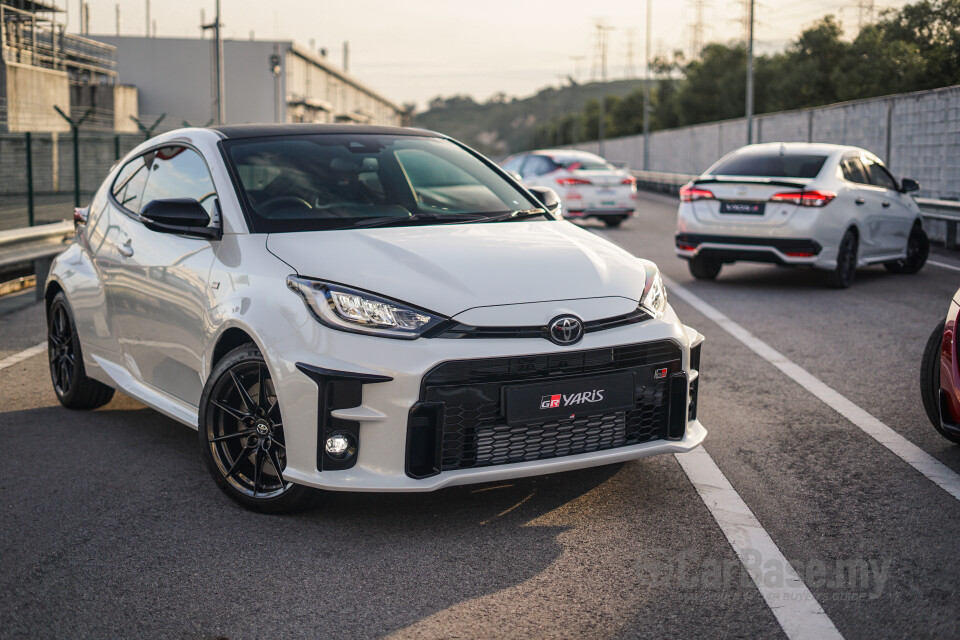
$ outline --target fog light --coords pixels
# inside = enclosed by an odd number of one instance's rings
[[[348,434],[340,433],[335,433],[326,439],[325,444],[325,450],[327,454],[334,458],[341,460],[351,457],[356,453],[356,447],[352,439]]]

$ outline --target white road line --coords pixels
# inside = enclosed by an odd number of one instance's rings
[[[704,448],[700,447],[690,452],[674,455],[750,575],[765,601],[781,626],[786,636],[792,640],[842,639],[841,635],[815,598],[771,538]],[[763,578],[763,572],[750,562],[752,554],[761,559],[764,567],[771,563],[783,568],[782,584],[771,586]]]
[[[960,501],[960,475],[933,457],[795,363],[733,321],[717,309],[683,287],[664,278],[669,292],[686,302],[767,361],[812,394],[839,413],[874,439],[954,497]]]
[[[927,260],[927,264],[950,270],[952,270],[960,272],[960,266],[953,265],[936,261],[931,260]]]
[[[17,353],[0,360],[0,371],[33,356],[43,353],[47,350],[47,343],[43,342]]]

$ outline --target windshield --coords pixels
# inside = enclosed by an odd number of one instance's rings
[[[807,154],[752,153],[735,155],[720,162],[708,175],[763,177],[772,177],[815,178],[819,173],[827,159],[827,155]]]
[[[436,224],[468,221],[538,206],[472,153],[445,139],[413,136],[364,134],[319,134],[300,136],[281,136],[227,141],[223,143],[238,180],[252,231],[262,233],[335,229],[370,226],[374,219],[395,219],[397,224]]]

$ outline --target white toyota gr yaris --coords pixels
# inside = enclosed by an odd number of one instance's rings
[[[173,131],[143,143],[114,167],[87,209],[77,210],[76,241],[56,259],[46,286],[50,368],[57,397],[68,408],[89,409],[105,404],[116,388],[198,431],[201,453],[217,485],[235,501],[258,511],[283,512],[311,504],[319,489],[357,491],[417,491],[602,465],[660,453],[689,451],[707,434],[696,416],[701,335],[676,319],[656,266],[560,218],[553,192],[530,193],[488,160],[445,136],[420,130],[342,125],[250,125]]]
[[[783,266],[808,266],[831,272],[831,283],[839,289],[851,286],[858,267],[882,263],[891,273],[917,273],[924,265],[930,248],[918,205],[909,193],[920,188],[915,179],[896,180],[876,156],[862,148],[825,144],[775,143],[746,146],[729,154],[681,189],[675,253],[688,261],[691,274],[698,279],[716,279],[723,265],[741,261],[776,263]]]

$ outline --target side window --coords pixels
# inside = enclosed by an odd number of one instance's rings
[[[157,150],[149,172],[149,178],[143,192],[142,201],[144,205],[156,199],[187,198],[197,199],[214,221],[217,215],[216,201],[217,197],[210,174],[201,156],[190,148],[179,146],[169,146]]]
[[[866,166],[869,173],[869,178],[870,184],[890,190],[898,190],[896,182],[883,165],[869,159],[866,159]]]
[[[139,156],[128,163],[122,168],[113,184],[112,191],[115,198],[123,207],[135,213],[139,212],[141,204],[141,197],[147,180],[149,156]]]
[[[517,156],[509,159],[502,167],[505,171],[519,173],[523,161],[525,156]]]
[[[543,175],[553,170],[554,166],[553,162],[544,156],[537,155],[533,155],[528,157],[522,168],[521,175],[524,177],[533,177]]]
[[[866,172],[859,158],[855,157],[849,157],[842,160],[841,167],[844,179],[859,184],[869,184],[870,182]]]

